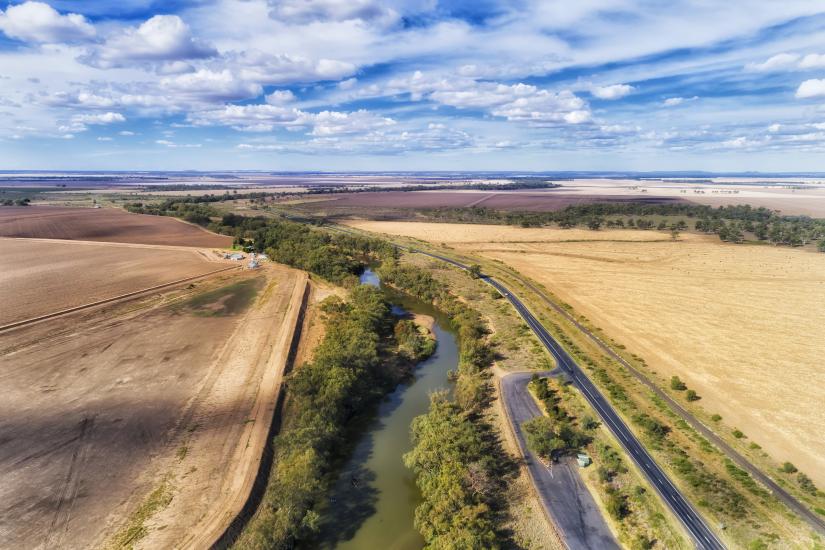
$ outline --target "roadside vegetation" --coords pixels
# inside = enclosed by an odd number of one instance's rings
[[[402,329],[403,344],[395,338],[398,321],[378,289],[364,285],[353,288],[347,301],[334,296],[323,302],[326,332],[311,361],[297,368],[289,377],[286,384],[288,420],[273,443],[275,458],[262,503],[235,546],[244,549],[290,549],[299,541],[313,540],[320,524],[319,506],[323,503],[330,485],[335,480],[335,465],[340,463],[357,420],[372,412],[377,402],[406,376],[413,365],[435,349],[425,336]]]
[[[488,223],[535,227],[556,226],[562,228],[585,227],[592,230],[604,228],[625,228],[629,229],[670,231],[675,239],[680,232],[692,229],[699,232],[715,234],[723,241],[737,243],[752,241],[788,246],[802,246],[816,242],[819,250],[825,252],[825,219],[816,219],[805,216],[786,216],[762,207],[756,208],[746,205],[712,207],[707,205],[628,203],[595,203],[584,205],[569,206],[556,212],[523,212],[495,210],[482,207],[425,209],[421,212],[433,221],[457,223]]]
[[[764,548],[797,547],[810,547],[817,538],[813,532],[746,472],[738,467],[672,411],[666,403],[636,381],[622,365],[606,355],[567,319],[535,298],[530,290],[495,262],[484,262],[484,270],[497,274],[520,295],[554,336],[585,369],[646,445],[658,462],[668,470],[692,501],[712,517],[716,526],[723,526],[723,535],[728,541],[743,546],[766,544]],[[607,339],[613,348],[638,369],[644,371],[648,368],[643,359],[625,350],[623,346]],[[787,477],[786,488],[799,487],[795,474],[783,474]],[[722,419],[718,419],[707,417],[717,425]],[[580,322],[589,325],[586,319],[580,317]],[[681,389],[681,380],[673,381]],[[686,386],[681,392],[688,398]],[[599,329],[588,327],[597,333]],[[569,312],[571,307],[563,305]]]
[[[668,524],[663,507],[656,496],[634,471],[630,470],[618,446],[581,397],[562,379],[544,378],[534,375],[528,387],[545,414],[523,424],[531,449],[549,461],[558,460],[562,455],[583,452],[592,458],[593,464],[580,473],[601,502],[604,510],[625,546],[635,549],[650,549],[659,544],[667,548],[687,548],[686,542],[673,525]]]

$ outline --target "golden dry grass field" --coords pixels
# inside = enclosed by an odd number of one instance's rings
[[[436,243],[445,243],[461,251],[498,259],[542,284],[620,343],[646,360],[649,366],[665,379],[676,374],[703,398],[699,403],[708,411],[721,414],[727,424],[737,427],[779,461],[791,461],[822,487],[825,483],[825,437],[821,436],[825,419],[825,271],[825,254],[787,248],[725,244],[714,237],[686,234],[674,243],[668,234],[627,230],[605,231],[546,229],[523,229],[514,227],[431,223],[354,221],[349,224],[368,231],[413,237]]]

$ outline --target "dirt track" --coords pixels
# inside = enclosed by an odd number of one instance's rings
[[[120,209],[108,208],[95,209],[42,206],[23,207],[0,207],[0,237],[39,238],[167,245],[174,245],[198,247],[231,247],[232,238],[211,233],[197,226],[169,217],[132,214]]]

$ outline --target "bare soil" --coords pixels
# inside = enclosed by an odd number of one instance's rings
[[[712,413],[720,413],[728,425],[737,427],[779,462],[791,461],[821,486],[825,485],[825,442],[821,435],[825,412],[822,406],[825,374],[821,364],[825,353],[825,254],[779,247],[724,244],[714,237],[687,234],[674,243],[668,235],[655,232],[619,231],[584,232],[592,237],[585,242],[570,230],[505,228],[497,226],[429,224],[394,222],[353,222],[362,229],[414,237],[497,259],[539,282],[629,350],[645,359],[664,385],[675,374],[702,397],[697,405]],[[637,241],[639,235],[647,236],[648,242]]]
[[[194,249],[161,249],[144,246],[121,246],[112,244],[66,241],[52,241],[0,238],[0,325],[30,318],[193,276],[215,271],[222,266],[211,252]]]
[[[185,536],[205,531],[204,520],[222,521],[242,490],[246,474],[255,467],[263,441],[255,434],[268,416],[256,397],[278,395],[278,357],[282,356],[287,313],[294,306],[295,287],[301,276],[293,270],[269,264],[264,270],[215,276],[190,288],[178,289],[123,303],[87,310],[0,334],[0,382],[4,390],[0,413],[0,545],[9,548],[86,548],[128,543],[140,547],[180,547]],[[255,299],[213,315],[197,314],[207,305],[195,297],[246,280],[255,281]],[[44,295],[66,292],[73,280],[65,276],[63,285],[41,289]],[[146,514],[146,505],[161,487],[164,496]],[[233,300],[216,295],[214,300],[224,305]]]
[[[120,209],[108,208],[71,208],[44,206],[0,207],[0,237],[15,237],[61,239],[204,247],[229,247],[232,243],[231,237],[214,234],[194,225],[169,217],[132,214]]]

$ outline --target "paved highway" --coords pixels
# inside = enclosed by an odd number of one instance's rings
[[[505,287],[492,278],[485,276],[481,278],[493,287],[509,301],[555,359],[558,365],[581,391],[585,397],[630,456],[674,513],[681,521],[699,549],[716,550],[726,548],[699,514],[675,486],[665,473],[653,459],[605,398],[570,356],[552,337],[520,300]],[[416,251],[466,270],[467,266],[449,258],[421,251]]]

